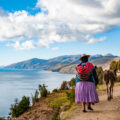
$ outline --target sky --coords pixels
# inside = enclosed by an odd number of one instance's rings
[[[4,66],[21,61],[33,58],[47,59],[63,55],[74,55],[86,53],[91,55],[112,53],[112,54],[120,56],[119,48],[120,44],[120,39],[119,41],[120,35],[120,4],[119,0],[58,0],[0,0],[0,66]]]

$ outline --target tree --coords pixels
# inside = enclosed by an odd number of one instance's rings
[[[116,61],[112,61],[110,65],[110,69],[113,70],[117,69],[117,62]]]
[[[17,99],[16,99],[14,104],[12,105],[11,106],[10,111],[10,115],[13,117],[17,117],[24,113],[25,112],[30,108],[30,102],[29,97],[27,97],[23,96],[21,101],[19,103]]]
[[[32,96],[32,103],[34,106],[35,102],[37,102],[39,98],[39,94],[38,90],[36,90],[34,96]]]
[[[38,87],[39,89],[41,98],[42,97],[47,97],[48,91],[46,88],[47,86],[44,85],[46,84],[40,85],[40,83]]]
[[[120,72],[120,59],[117,63],[117,70],[119,70]]]
[[[76,79],[74,78],[73,78],[69,81],[69,85],[72,89],[72,87],[75,87],[76,83]]]
[[[96,70],[98,76],[98,80],[99,78],[98,84],[103,84],[103,78],[104,72],[102,68],[103,67],[97,67]]]
[[[68,84],[68,82],[67,81],[63,81],[63,83],[61,85],[60,90],[68,90],[69,89]]]
[[[75,88],[73,88],[68,92],[66,92],[67,98],[69,100],[71,104],[75,101]]]

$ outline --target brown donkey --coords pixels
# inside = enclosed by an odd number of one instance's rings
[[[116,74],[117,70],[116,69],[114,70],[106,70],[104,73],[104,80],[106,84],[107,90],[108,100],[111,100],[113,97],[113,90],[114,84],[117,78],[116,76],[118,76]]]

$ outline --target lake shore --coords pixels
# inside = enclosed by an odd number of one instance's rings
[[[38,89],[38,85],[41,84],[45,84],[49,87],[46,88],[50,91],[51,91],[55,88],[59,88],[60,84],[61,86],[62,81],[67,81],[71,79],[75,75],[67,74],[61,74],[56,72],[33,70],[16,70],[18,71],[12,70],[6,70],[1,69],[0,72],[1,79],[0,80],[0,89],[1,87],[0,96],[1,97],[0,102],[1,103],[0,106],[1,110],[0,111],[0,117],[7,117],[10,111],[9,109],[10,109],[11,104],[13,104],[15,99],[18,98],[19,101],[22,97],[23,96],[27,96],[31,97],[31,93],[33,95],[36,89]]]

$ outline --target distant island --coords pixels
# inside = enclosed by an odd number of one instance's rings
[[[55,72],[66,73],[71,73],[69,74],[75,73],[75,66],[79,63],[80,63],[79,59],[81,55],[64,55],[66,56],[61,56],[46,60],[42,59],[35,58],[28,60],[12,64],[4,67],[4,68],[13,69],[39,69],[51,71]],[[96,54],[98,55],[93,55],[89,58],[90,62],[91,62],[95,65],[104,67],[102,68],[104,69],[108,69],[109,65],[110,62],[115,59],[119,57],[111,54],[102,55],[100,54]]]

